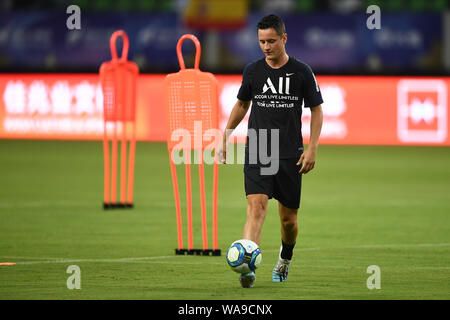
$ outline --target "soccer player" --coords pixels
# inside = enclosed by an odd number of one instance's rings
[[[302,175],[314,169],[323,116],[321,106],[323,102],[320,90],[311,68],[306,64],[286,54],[285,46],[288,38],[283,21],[276,15],[267,15],[257,24],[257,33],[260,47],[266,57],[245,66],[242,83],[237,96],[237,101],[231,112],[222,141],[221,162],[226,163],[226,142],[229,135],[236,128],[252,105],[248,126],[248,130],[258,133],[256,142],[248,132],[245,150],[244,181],[247,200],[247,218],[243,232],[243,238],[250,239],[259,245],[261,231],[266,215],[268,200],[274,197],[278,202],[278,208],[281,225],[281,244],[279,258],[272,272],[272,282],[286,282],[298,231],[297,213],[300,204],[301,184]],[[304,152],[301,128],[302,101],[311,110],[310,137],[308,147]],[[262,169],[267,169],[267,161],[262,161],[263,149],[272,150],[270,159],[277,164],[277,170],[270,174],[264,173]],[[254,272],[240,275],[240,282],[243,287],[253,287],[255,279]],[[266,142],[265,148],[261,148],[261,142]],[[267,135],[262,140],[262,133]],[[278,160],[273,156],[278,154]]]

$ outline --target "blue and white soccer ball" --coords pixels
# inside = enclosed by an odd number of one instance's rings
[[[261,263],[262,255],[261,251],[258,245],[254,242],[250,240],[246,239],[241,239],[233,242],[230,246],[227,252],[226,259],[228,264],[232,269],[234,271],[238,273],[247,273],[253,271],[255,271],[259,264]]]

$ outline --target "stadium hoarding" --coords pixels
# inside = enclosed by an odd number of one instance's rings
[[[330,76],[317,76],[324,100],[324,122],[320,142],[326,144],[408,145],[450,145],[449,124],[448,91],[450,84],[450,77],[410,77]],[[103,99],[99,76],[94,74],[0,74],[0,138],[23,139],[101,140],[103,136]],[[163,82],[165,75],[150,75],[142,74],[137,79],[136,113],[137,139],[141,141],[166,141],[166,122],[164,109]],[[217,75],[220,112],[219,118],[220,129],[224,129],[227,119],[235,102],[241,79],[240,75]],[[234,133],[240,143],[245,140],[249,112]],[[308,142],[310,113],[308,109],[304,109],[302,119],[304,140]]]

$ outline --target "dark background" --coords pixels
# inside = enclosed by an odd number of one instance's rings
[[[45,1],[5,0],[0,3],[0,72],[81,72],[96,73],[102,62],[111,59],[109,39],[114,30],[123,29],[128,34],[130,41],[129,59],[137,62],[141,73],[165,73],[176,72],[179,68],[175,48],[179,37],[187,32],[198,36],[202,46],[200,69],[218,74],[240,74],[246,63],[263,57],[257,42],[256,24],[265,15],[275,13],[284,19],[288,34],[287,53],[309,64],[317,74],[398,75],[448,75],[450,69],[448,44],[449,38],[449,5],[447,0],[386,0],[382,1],[356,0],[183,0],[146,1],[128,0],[55,0]],[[78,5],[81,11],[81,30],[69,30],[65,24],[71,14],[65,12],[69,5]],[[374,4],[381,8],[381,29],[369,30],[365,24],[371,14],[366,12],[367,7]],[[195,53],[193,44],[187,41],[183,44],[183,53],[188,67],[192,65]],[[214,15],[214,6],[219,6],[220,15]]]

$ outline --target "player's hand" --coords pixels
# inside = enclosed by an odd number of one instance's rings
[[[219,146],[217,151],[218,161],[224,164],[226,164],[226,143],[225,143],[222,141]]]
[[[302,165],[300,170],[299,171],[300,174],[305,174],[312,170],[313,169],[315,165],[316,155],[316,151],[312,148],[308,148],[301,156],[298,162],[297,161],[297,165]]]

